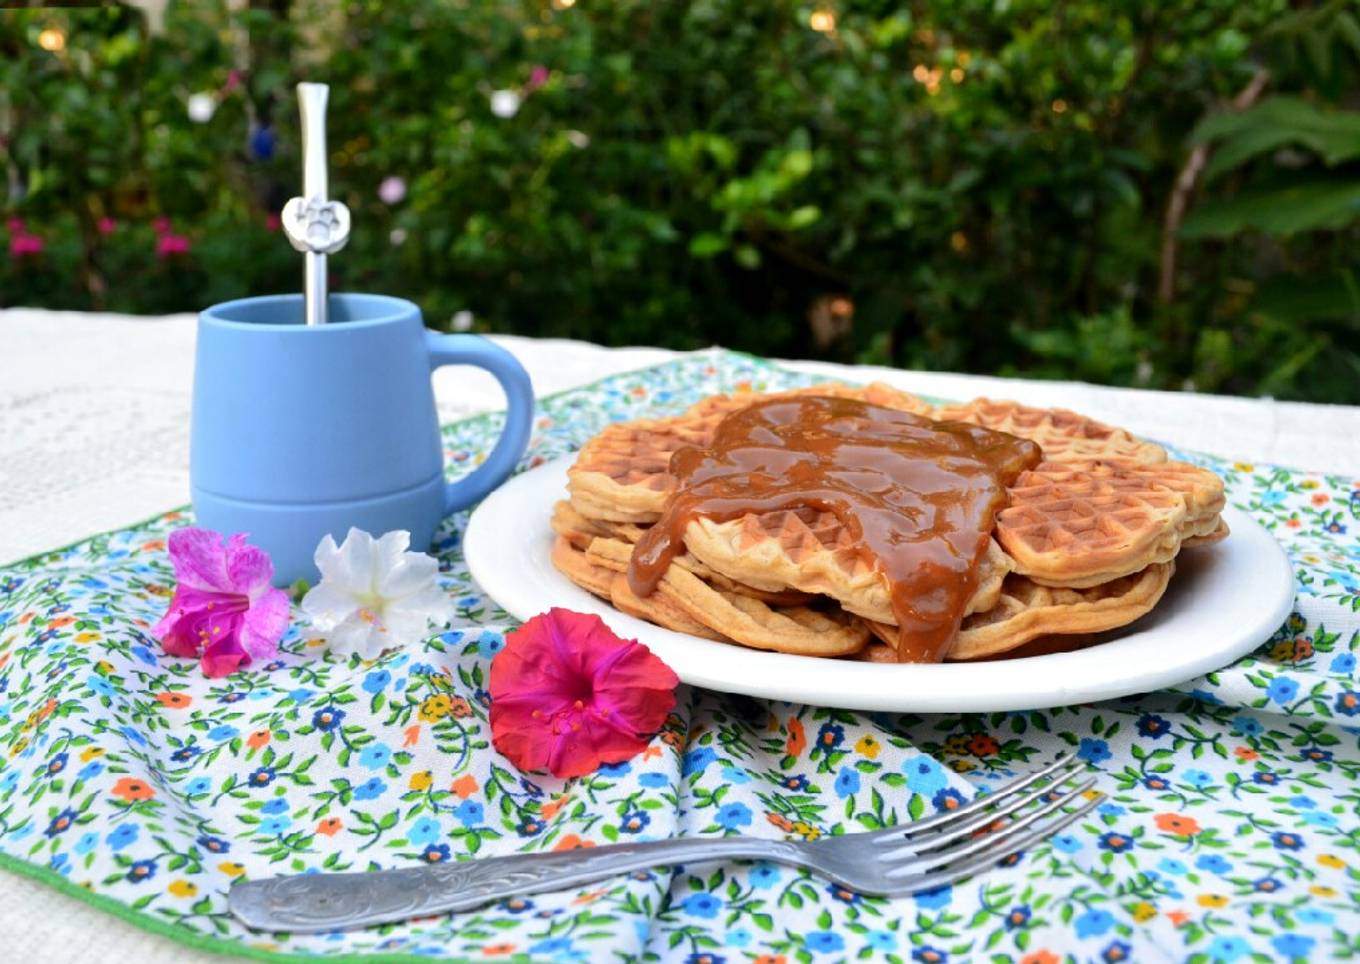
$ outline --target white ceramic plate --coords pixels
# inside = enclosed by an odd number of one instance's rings
[[[1167,594],[1152,613],[1094,645],[1071,652],[992,662],[888,665],[780,654],[710,641],[667,630],[619,612],[565,578],[552,566],[550,517],[553,503],[565,495],[566,471],[573,457],[565,457],[517,476],[492,493],[474,512],[465,535],[465,557],[472,575],[490,597],[521,621],[555,606],[599,614],[618,635],[643,641],[687,683],[727,692],[850,709],[922,712],[967,712],[1033,709],[1098,700],[1160,689],[1222,667],[1255,648],[1281,626],[1291,610],[1295,584],[1288,558],[1273,537],[1245,513],[1230,507],[1223,512],[1232,536],[1217,545],[1183,551]]]

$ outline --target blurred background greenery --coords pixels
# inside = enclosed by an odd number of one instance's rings
[[[131,7],[0,12],[0,156],[7,182],[0,303],[140,312],[190,311],[229,297],[299,289],[301,269],[274,216],[300,182],[293,82],[330,82],[331,191],[354,211],[352,244],[332,261],[336,286],[412,297],[436,326],[684,347],[718,344],[768,354],[1360,403],[1360,14],[1354,0],[1295,4],[1280,0],[825,0],[356,0],[171,0],[149,14]]]

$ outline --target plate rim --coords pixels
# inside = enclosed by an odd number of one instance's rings
[[[531,496],[558,474],[565,484],[566,467],[577,457],[571,452],[518,474],[496,489],[473,510],[462,538],[463,559],[480,591],[521,622],[555,604],[599,614],[620,636],[639,639],[671,665],[684,682],[709,689],[767,699],[854,710],[927,713],[996,712],[1052,708],[1158,690],[1225,667],[1250,652],[1286,621],[1295,601],[1296,581],[1287,553],[1265,527],[1231,504],[1223,510],[1239,552],[1246,543],[1261,543],[1260,557],[1245,560],[1269,594],[1251,593],[1263,602],[1251,620],[1255,630],[1166,667],[1145,668],[1124,678],[1092,682],[1088,664],[1102,663],[1101,654],[1127,650],[1158,627],[1138,629],[1109,642],[1075,651],[988,662],[882,665],[769,652],[736,646],[738,665],[757,657],[762,672],[751,674],[705,670],[704,654],[734,653],[733,644],[710,641],[659,627],[623,613],[565,579],[548,561],[552,532],[548,524],[552,504],[565,490],[527,511],[513,499],[524,490]],[[514,533],[528,536],[528,544],[502,551],[527,554],[523,561],[539,568],[566,600],[553,599],[540,604],[523,604],[513,584],[514,574],[493,566],[495,524],[508,505]],[[799,675],[829,664],[835,664],[841,682],[822,693],[785,682],[781,667]],[[846,686],[857,677],[882,684],[884,670],[892,670],[900,685],[897,696],[890,697],[872,687],[856,694]],[[1043,689],[1009,688],[1002,684],[1016,667],[1051,678]],[[1223,555],[1225,543],[1190,551]],[[982,691],[963,692],[971,684],[983,683]],[[1066,679],[1073,670],[1080,678],[1069,685]],[[1190,621],[1176,612],[1169,619]],[[536,530],[528,520],[542,521]],[[1225,628],[1240,621],[1224,621]]]

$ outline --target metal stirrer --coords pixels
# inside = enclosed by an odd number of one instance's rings
[[[282,222],[285,232],[294,248],[304,253],[304,317],[307,325],[322,325],[328,321],[328,292],[327,255],[340,250],[348,241],[350,230],[350,212],[342,202],[327,199],[328,185],[325,119],[329,89],[327,84],[299,83],[297,87],[302,131],[303,165],[303,196],[290,199],[282,210]]]

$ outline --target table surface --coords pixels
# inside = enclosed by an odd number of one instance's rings
[[[136,521],[188,501],[188,419],[195,331],[192,316],[135,317],[9,309],[0,314],[0,564]],[[862,380],[877,378],[916,392],[951,398],[1009,397],[1035,404],[1065,406],[1172,444],[1246,461],[1270,462],[1360,477],[1360,408],[1109,388],[1071,382],[1043,382],[790,361],[790,367]],[[137,958],[144,963],[216,959],[156,937],[26,879],[0,875],[0,932],[7,934],[14,959],[49,961]],[[616,373],[660,363],[676,353],[654,348],[609,349],[581,342],[496,336],[527,367],[540,396]],[[442,368],[433,378],[442,420],[447,421],[503,404],[495,382],[481,371]]]

